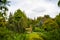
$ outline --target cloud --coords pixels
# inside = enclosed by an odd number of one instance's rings
[[[39,16],[44,16],[46,14],[50,15],[51,17],[55,17],[60,11],[60,9],[57,5],[58,0],[9,0],[13,3],[11,3],[11,7],[9,7],[9,11],[14,12],[18,9],[20,8],[22,11],[26,11],[25,12],[27,16],[27,17],[32,18]]]
[[[31,11],[38,13],[42,13],[46,11],[47,10],[43,7],[39,7]]]

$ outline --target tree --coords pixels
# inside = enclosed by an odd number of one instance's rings
[[[12,13],[10,13],[8,21],[10,23],[12,23],[13,16]]]
[[[42,28],[46,31],[52,31],[59,28],[57,23],[51,19],[46,19],[48,20],[44,21],[44,25],[43,23]]]
[[[6,0],[0,0],[0,17],[1,19],[0,20],[1,20],[1,22],[2,22],[1,25],[5,25],[6,21],[5,19],[6,19],[6,12],[8,11],[7,5],[9,4],[9,1]],[[2,24],[2,23],[4,23]]]
[[[56,16],[55,20],[56,22],[59,26],[60,28],[60,14]]]
[[[1,11],[0,14],[0,27],[4,27],[6,24],[4,16],[3,18]]]
[[[50,18],[50,16],[48,15],[44,15],[44,18]]]
[[[3,16],[6,16],[6,11],[8,11],[7,5],[9,5],[10,1],[4,0],[0,0],[0,9]]]
[[[16,29],[14,21],[16,21],[14,19],[14,15],[13,17],[12,13],[10,13],[7,23],[7,27],[8,29],[16,32]]]
[[[58,5],[60,8],[60,0],[58,1]]]
[[[26,27],[27,27],[27,18],[25,14],[24,15],[24,11],[23,13],[19,8],[14,14],[14,19],[15,21],[14,22],[16,23],[17,31],[21,33],[23,33],[24,32]]]

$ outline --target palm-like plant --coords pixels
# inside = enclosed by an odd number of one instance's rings
[[[4,23],[1,24],[3,27],[6,23],[6,13],[8,10],[7,6],[9,6],[10,1],[4,0],[0,0],[0,21]]]
[[[9,5],[10,1],[4,0],[0,0],[0,13],[1,11],[3,15],[6,16],[6,11],[8,11],[8,10],[7,6],[11,6]]]

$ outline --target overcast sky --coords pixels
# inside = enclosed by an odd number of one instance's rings
[[[52,17],[55,17],[60,11],[60,9],[57,5],[57,4],[59,0],[9,0],[12,2],[10,4],[12,5],[9,7],[9,11],[14,12],[18,9],[20,9],[26,13],[27,17],[32,18],[34,18],[35,16],[35,18],[39,16],[43,16],[48,14],[49,15]]]

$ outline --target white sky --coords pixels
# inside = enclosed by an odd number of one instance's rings
[[[43,16],[47,14],[51,16],[51,17],[55,17],[60,11],[60,9],[57,5],[58,0],[9,0],[12,2],[10,4],[12,5],[9,7],[9,11],[13,12],[13,13],[18,9],[20,9],[26,13],[27,17],[32,18],[34,18],[35,16],[35,18],[39,16]]]

